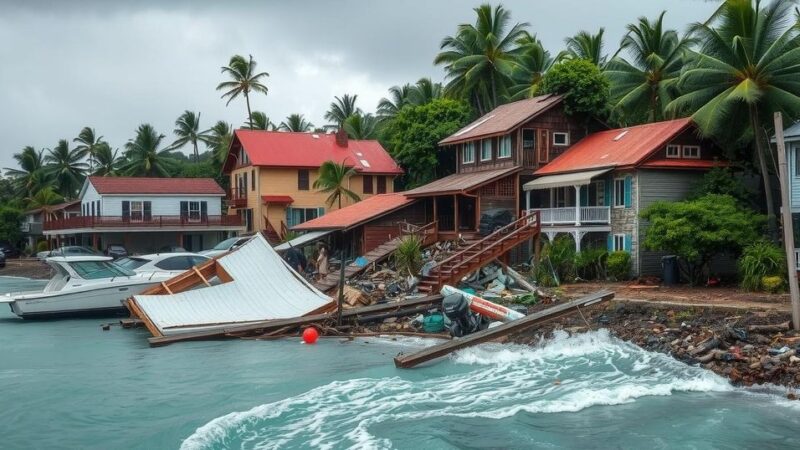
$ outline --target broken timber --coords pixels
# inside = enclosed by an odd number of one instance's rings
[[[576,312],[582,307],[587,307],[611,300],[615,294],[610,291],[600,291],[581,298],[537,312],[516,320],[457,339],[429,347],[409,355],[400,354],[393,359],[397,368],[410,368],[425,362],[441,357],[458,350],[506,336],[513,333],[522,331],[533,326],[539,325]]]

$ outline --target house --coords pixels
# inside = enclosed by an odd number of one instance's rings
[[[244,231],[243,221],[237,216],[222,215],[221,207],[225,192],[213,179],[205,178],[91,177],[87,177],[79,194],[79,215],[44,221],[43,233],[58,246],[66,243],[92,246],[97,249],[105,249],[110,245],[123,245],[131,253],[152,253],[165,246],[179,246],[191,251],[197,251],[211,247],[231,234]]]
[[[319,168],[326,160],[341,163],[354,169],[355,175],[349,178],[347,187],[354,192],[363,200],[375,195],[394,192],[394,178],[404,173],[399,166],[376,140],[350,140],[342,129],[333,134],[278,132],[240,129],[235,131],[223,169],[223,173],[230,176],[231,189],[228,198],[229,214],[238,214],[245,223],[247,231],[264,231],[273,242],[282,237],[288,229],[323,215],[330,211],[338,208],[338,203],[331,205],[326,203],[329,194],[317,191],[313,186],[319,175]],[[342,207],[354,203],[350,198],[342,198]]]
[[[784,131],[784,139],[787,156],[788,171],[787,171],[790,194],[790,205],[793,225],[795,245],[800,244],[800,122],[798,122],[788,128]],[[796,261],[798,261],[798,270],[800,270],[800,248],[795,248]]]
[[[43,231],[43,225],[48,222],[64,219],[80,215],[80,201],[76,200],[29,210],[24,212],[20,228],[23,234],[25,241],[25,246],[35,253],[38,242],[46,240]],[[71,244],[70,240],[66,240],[66,244]]]
[[[647,228],[647,223],[638,216],[640,212],[656,201],[677,201],[685,199],[707,170],[723,164],[719,160],[722,156],[721,149],[710,140],[699,138],[695,124],[688,118],[684,118],[592,133],[535,172],[536,178],[522,186],[526,199],[526,209],[539,211],[542,231],[551,241],[557,234],[566,233],[572,236],[577,250],[593,245],[606,247],[611,251],[626,251],[631,253],[633,275],[660,275],[662,254],[644,250],[641,245]]]

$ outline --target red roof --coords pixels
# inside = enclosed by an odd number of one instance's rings
[[[690,118],[684,118],[641,125],[625,128],[596,132],[584,138],[542,168],[536,171],[535,175],[544,175],[614,167],[634,166],[639,164],[654,152],[662,147],[693,124]],[[697,160],[691,160],[695,164],[705,164]]]
[[[315,168],[320,166],[323,162],[331,160],[340,163],[344,161],[346,165],[361,173],[388,174],[400,174],[404,172],[377,140],[348,140],[347,148],[337,145],[335,134],[283,132],[237,129],[234,134],[234,138],[231,148],[236,148],[238,142],[244,148],[252,164],[256,166],[279,167],[294,167]],[[229,158],[225,170],[229,171],[232,162]]]
[[[445,145],[472,140],[482,137],[506,133],[521,124],[529,120],[559,103],[563,98],[558,95],[548,94],[501,105],[461,129],[452,135],[440,141],[439,145]]]
[[[217,195],[221,196],[225,194],[223,190],[213,178],[162,178],[140,177],[100,177],[92,176],[87,178],[99,194],[145,194],[154,195],[177,194],[208,195]]]
[[[387,214],[410,204],[416,201],[407,197],[402,193],[388,193],[373,196],[349,206],[330,212],[317,218],[292,227],[292,230],[303,231],[325,229],[348,229],[372,219]]]
[[[724,167],[729,165],[725,162],[716,160],[688,159],[660,159],[658,160],[653,160],[647,161],[639,166],[646,168],[672,168],[681,169],[685,168],[708,169],[716,167]]]
[[[288,195],[263,195],[261,197],[263,202],[266,203],[289,204],[294,202],[292,197]]]

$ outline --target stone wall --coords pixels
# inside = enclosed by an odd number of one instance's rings
[[[638,216],[639,196],[639,185],[637,173],[633,171],[625,172],[614,172],[610,180],[612,183],[619,178],[624,178],[629,175],[632,175],[631,190],[631,207],[613,207],[614,191],[614,183],[612,185],[610,202],[612,206],[611,211],[611,234],[629,234],[631,237],[631,246],[632,276],[638,276],[639,272],[639,220]]]

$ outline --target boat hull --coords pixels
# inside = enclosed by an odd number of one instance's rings
[[[83,317],[122,316],[127,315],[127,310],[121,302],[132,295],[140,293],[159,282],[148,281],[136,283],[126,283],[122,285],[114,285],[98,289],[72,290],[65,292],[59,292],[31,294],[17,297],[10,304],[12,312],[23,319],[43,319],[73,317]]]

